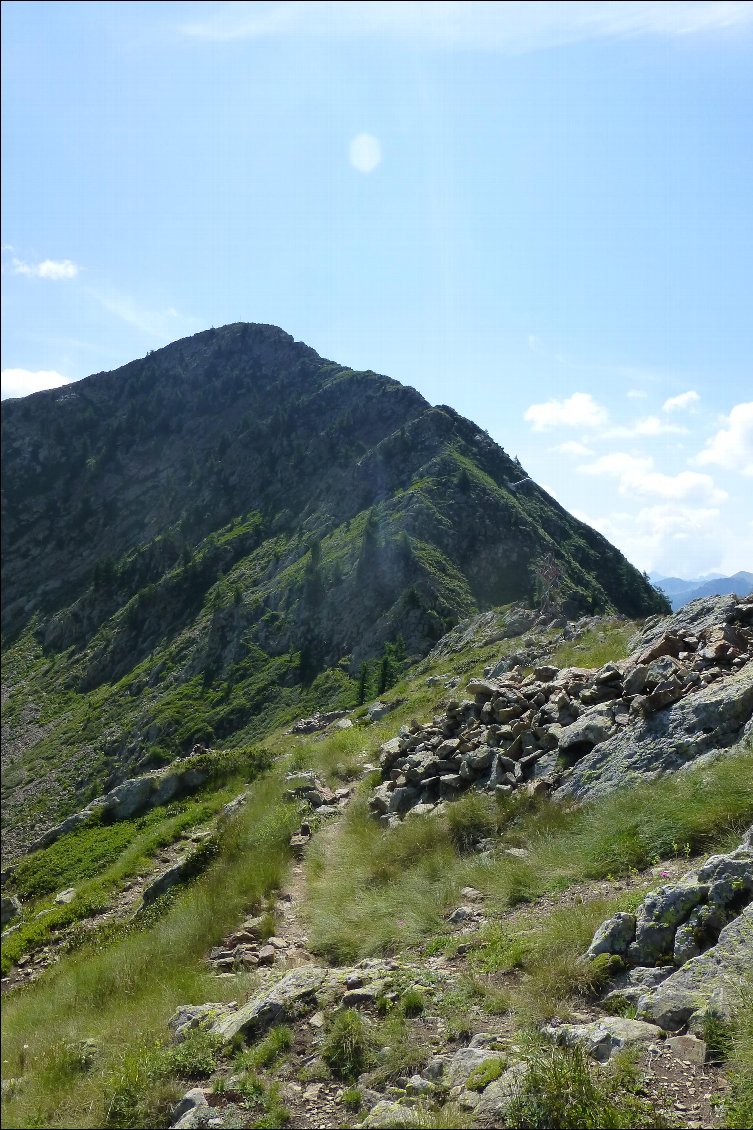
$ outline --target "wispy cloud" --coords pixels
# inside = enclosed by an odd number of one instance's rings
[[[21,368],[9,368],[1,371],[0,378],[0,395],[2,399],[19,398],[41,391],[58,387],[70,383],[71,379],[54,370],[40,370],[34,371]]]
[[[29,263],[15,257],[12,262],[12,270],[15,274],[54,281],[69,280],[75,279],[78,275],[80,270],[79,265],[69,259],[61,260],[46,259],[37,263]]]
[[[609,419],[607,409],[594,400],[589,393],[576,392],[564,400],[553,400],[529,406],[524,413],[524,419],[530,423],[534,432],[544,432],[559,427],[573,427],[589,429],[604,427]]]
[[[174,307],[162,309],[150,309],[138,303],[127,295],[112,291],[89,290],[90,295],[110,313],[122,321],[136,329],[147,337],[160,342],[169,342],[180,336],[193,332],[199,327],[180,315]]]
[[[621,549],[639,568],[656,569],[668,575],[697,576],[710,570],[731,574],[748,566],[753,557],[753,524],[746,527],[726,520],[718,508],[698,506],[674,502],[662,502],[646,506],[633,513],[614,508],[609,514],[596,515],[573,511],[576,517],[597,529]]]
[[[560,454],[577,457],[587,457],[594,454],[593,450],[582,443],[577,441],[566,441],[556,446],[552,450]]]
[[[700,401],[700,395],[696,392],[692,390],[667,399],[663,405],[663,411],[669,413],[680,410],[690,409]]]
[[[753,402],[746,402],[733,407],[724,424],[708,442],[706,446],[693,461],[700,465],[716,465],[730,471],[736,471],[747,477],[753,476]]]
[[[290,0],[272,5],[242,2],[228,3],[215,7],[209,18],[180,25],[180,33],[195,39],[217,42],[285,36],[328,38],[365,38],[379,35],[409,41],[423,47],[491,50],[515,55],[585,41],[645,36],[680,37],[742,28],[753,23],[753,4],[746,2],[577,2],[573,0],[528,0],[444,2],[425,0],[421,3],[338,0]]]
[[[603,433],[603,438],[647,438],[670,434],[686,434],[689,430],[681,425],[668,423],[655,416],[650,416],[637,420],[633,425],[615,425]]]
[[[640,499],[645,498],[692,503],[714,507],[726,500],[728,496],[726,492],[716,487],[710,475],[685,470],[671,476],[655,470],[653,458],[649,456],[637,456],[623,452],[613,452],[578,468],[581,473],[596,476],[612,476],[618,480],[618,490],[621,495]]]

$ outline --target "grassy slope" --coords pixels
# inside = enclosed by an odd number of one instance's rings
[[[513,916],[485,928],[468,957],[465,988],[444,1006],[449,1025],[461,1031],[470,1001],[494,1014],[508,1010],[519,1023],[566,1008],[573,996],[588,989],[576,959],[604,914],[632,905],[652,880],[636,873],[658,858],[729,846],[753,817],[753,753],[749,748],[706,769],[630,790],[572,813],[547,803],[500,806],[483,796],[467,795],[442,818],[409,821],[387,833],[366,815],[367,778],[336,835],[313,849],[308,864],[307,913],[312,947],[329,960],[350,960],[370,953],[425,954],[453,950],[442,916],[469,883],[486,893],[489,910]],[[202,958],[250,910],[263,911],[288,871],[287,839],[300,814],[281,798],[285,770],[312,766],[332,783],[355,775],[403,721],[433,713],[446,691],[425,682],[430,674],[473,673],[515,641],[422,666],[387,696],[408,700],[380,723],[324,735],[292,736],[278,730],[267,742],[277,761],[271,771],[255,783],[244,811],[220,834],[218,854],[206,874],[156,910],[145,928],[117,927],[84,943],[35,984],[10,998],[3,1011],[4,1076],[21,1080],[5,1097],[3,1126],[165,1125],[171,1105],[196,1075],[158,1046],[166,1040],[166,1021],[178,1004],[241,997],[253,988],[253,974],[224,983],[208,976]],[[101,872],[86,877],[71,859],[56,872],[61,884],[73,879],[102,884],[130,873],[149,850],[179,834],[190,820],[206,817],[209,798],[198,798],[182,811],[148,819],[119,855],[103,851]],[[624,653],[626,632],[617,626],[580,643],[577,653],[557,658],[585,665]],[[620,875],[635,879],[629,892],[595,890],[544,911],[535,900]],[[740,1064],[736,1126],[746,1117],[745,1067],[751,1068],[742,1039],[732,1054]],[[511,969],[525,973],[516,990],[500,992],[495,977]],[[481,834],[495,845],[486,861],[468,846]],[[282,1113],[266,1091],[267,1112],[268,1125],[282,1124]],[[526,846],[530,855],[523,861],[501,854],[506,846]],[[408,1056],[410,1042],[396,1029],[390,1040]],[[80,1054],[80,1042],[91,1038],[98,1044],[91,1057]],[[212,1056],[211,1049],[196,1048],[195,1057]]]

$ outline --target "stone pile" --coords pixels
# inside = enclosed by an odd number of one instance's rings
[[[307,734],[317,732],[325,729],[333,723],[344,719],[348,713],[347,709],[327,712],[320,712],[316,711],[311,717],[298,719],[293,725],[288,732],[290,734]]]
[[[753,598],[738,602],[735,597],[695,603],[706,606],[706,614],[697,628],[684,627],[680,617],[671,617],[665,631],[654,631],[650,642],[627,659],[609,663],[597,670],[543,664],[526,676],[519,667],[501,676],[472,679],[466,687],[467,698],[449,700],[444,712],[427,725],[414,721],[381,747],[382,781],[370,801],[372,810],[388,825],[410,812],[423,813],[473,787],[505,794],[525,785],[530,789],[544,789],[567,781],[568,770],[601,744],[611,742],[616,756],[623,753],[624,740],[646,739],[654,772],[677,768],[690,757],[681,754],[678,763],[663,765],[650,744],[654,736],[651,719],[692,695],[707,712],[695,711],[690,724],[697,732],[690,756],[734,741],[753,712],[753,663],[748,667],[753,651]],[[716,683],[730,680],[732,705],[715,690]]]
[[[287,955],[288,943],[276,936],[269,936],[269,922],[262,916],[246,919],[235,932],[223,941],[221,945],[212,949],[207,960],[216,972],[233,974],[243,970],[272,965]]]
[[[677,1030],[687,1024],[701,1032],[708,1011],[728,1017],[734,1004],[735,989],[745,970],[753,968],[753,827],[738,848],[731,853],[711,856],[701,867],[686,874],[678,883],[664,885],[647,895],[635,913],[619,913],[604,922],[596,932],[584,959],[595,960],[610,954],[622,970],[613,981],[604,1002],[610,1008],[636,1004],[638,1016],[668,1030]]]

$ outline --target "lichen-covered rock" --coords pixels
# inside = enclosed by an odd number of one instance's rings
[[[724,1018],[731,1015],[740,981],[753,967],[753,906],[747,906],[739,916],[723,929],[715,946],[690,960],[670,976],[656,989],[643,996],[638,1003],[638,1016],[672,1032],[682,1027],[695,1017],[697,1025],[701,1025],[704,1016],[711,1012]]]
[[[3,895],[0,902],[0,923],[3,927],[12,921],[21,914],[22,908],[20,900],[15,896],[7,896]]]
[[[674,938],[677,928],[697,905],[707,897],[709,886],[691,880],[681,884],[661,887],[647,896],[639,907],[636,917],[635,939],[627,949],[628,959],[637,965],[652,965],[661,959],[672,954]]]
[[[326,969],[313,966],[305,966],[292,971],[282,978],[273,988],[256,994],[240,1008],[218,1019],[211,1027],[211,1031],[226,1043],[240,1034],[244,1036],[256,1035],[272,1025],[291,1021],[316,1006],[316,994],[326,983],[329,975]]]
[[[494,1120],[494,1124],[503,1124],[511,1104],[519,1092],[528,1070],[527,1065],[523,1062],[518,1062],[511,1065],[500,1077],[485,1088],[475,1108],[475,1116],[482,1120]]]
[[[569,1024],[545,1027],[542,1032],[555,1043],[570,1047],[579,1046],[590,1056],[600,1062],[605,1062],[614,1054],[624,1048],[638,1044],[654,1042],[663,1037],[663,1032],[657,1025],[617,1016],[611,1016],[590,1023],[573,1025]]]
[[[571,798],[584,799],[603,795],[642,779],[649,780],[679,769],[710,751],[727,749],[738,741],[745,725],[753,714],[753,664],[749,664],[659,712],[635,718],[630,726],[622,727],[580,759],[554,795],[559,799]]]
[[[460,1048],[452,1057],[447,1066],[443,1080],[449,1088],[465,1085],[472,1074],[486,1065],[500,1062],[500,1053],[493,1050],[476,1047]]]
[[[167,1023],[172,1035],[173,1043],[181,1043],[195,1028],[209,1028],[232,1009],[227,1004],[218,1002],[210,1002],[199,1005],[181,1005]]]
[[[624,955],[635,936],[636,926],[636,917],[631,913],[619,912],[605,921],[597,930],[586,954],[587,958],[594,958],[602,954]]]

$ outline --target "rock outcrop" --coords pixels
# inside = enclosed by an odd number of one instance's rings
[[[753,714],[753,598],[722,597],[687,606],[681,613],[645,628],[631,657],[594,670],[541,664],[526,676],[519,667],[505,674],[473,679],[466,686],[466,699],[450,699],[444,711],[427,724],[412,723],[381,747],[382,782],[371,799],[371,809],[388,824],[410,812],[424,813],[474,787],[505,794],[520,787],[557,789],[556,796],[581,799],[607,792],[637,779],[648,779],[680,769],[705,754],[730,747],[740,739]]]
[[[585,959],[595,959],[607,953],[621,959],[630,970],[611,985],[605,1001],[608,1005],[637,1004],[638,1017],[671,1032],[687,1025],[701,1032],[705,1018],[709,1013],[729,1017],[741,975],[753,968],[753,827],[739,848],[730,853],[710,857],[703,866],[685,875],[680,882],[663,886],[647,895],[634,915],[621,913],[606,921],[598,928]]]
[[[177,760],[168,767],[124,781],[114,789],[90,802],[86,807],[73,814],[57,825],[49,829],[29,846],[28,853],[47,847],[61,837],[93,819],[121,820],[130,818],[194,792],[208,780],[210,771],[198,765],[191,757]]]

